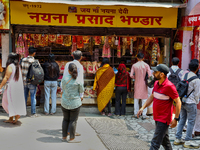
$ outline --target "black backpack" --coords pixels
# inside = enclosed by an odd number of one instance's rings
[[[176,88],[179,95],[179,97],[183,98],[184,96],[187,97],[191,94],[191,92],[188,96],[187,94],[189,82],[190,82],[195,79],[200,79],[196,76],[194,76],[190,78],[187,80],[188,74],[187,72],[184,77],[184,80],[180,81],[177,85]]]
[[[41,84],[39,83],[43,82],[44,78],[44,73],[43,69],[40,64],[38,60],[35,60],[29,67],[27,75],[27,81],[32,84],[34,85]]]
[[[181,71],[183,70],[179,68],[175,73],[170,67],[169,69],[170,73],[171,73],[168,78],[169,82],[170,80],[176,87],[177,83],[179,83],[181,81],[178,75],[180,72]]]

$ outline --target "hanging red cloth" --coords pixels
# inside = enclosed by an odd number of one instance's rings
[[[83,36],[76,36],[77,42],[76,41],[77,45],[77,48],[83,48],[84,47]]]
[[[117,49],[117,57],[120,58],[121,58],[121,50],[120,41],[120,37],[119,37]]]
[[[73,38],[72,48],[71,50],[71,54],[72,56],[73,52],[77,50],[76,37],[76,36],[71,37]]]
[[[105,41],[103,48],[102,57],[106,57],[110,58],[111,56],[110,46],[108,40],[108,36],[107,38],[106,36]]]

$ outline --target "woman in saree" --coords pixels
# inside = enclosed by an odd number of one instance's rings
[[[94,89],[97,93],[97,98],[98,110],[102,113],[100,114],[105,115],[105,109],[106,105],[108,107],[108,111],[107,115],[110,116],[111,116],[111,105],[110,100],[112,97],[114,89],[115,83],[115,75],[112,67],[110,67],[109,63],[109,59],[104,57],[100,68],[97,70],[93,87],[93,91]]]

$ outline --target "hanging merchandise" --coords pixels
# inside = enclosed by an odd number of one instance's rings
[[[76,47],[80,49],[84,47],[83,38],[83,36],[76,36],[77,42],[76,41],[77,45],[78,46]]]
[[[40,46],[41,36],[41,34],[34,34],[33,38],[34,40],[35,46],[33,47],[37,47]]]
[[[23,34],[23,39],[25,47],[24,57],[27,57],[29,53],[28,50],[28,45],[27,38],[27,34]]]
[[[24,43],[22,35],[23,34],[19,34],[19,36],[17,42],[16,49],[16,53],[21,54],[19,55],[24,55],[25,49]]]
[[[159,60],[160,54],[160,47],[158,43],[156,42],[155,41],[152,47],[152,53],[151,64],[154,64],[156,61],[156,59]]]
[[[102,57],[106,57],[110,58],[111,56],[110,46],[108,42],[108,36],[107,38],[106,36],[105,41],[103,48]]]
[[[108,43],[111,44],[112,42],[112,37],[110,36],[108,36]]]
[[[89,44],[90,38],[90,36],[83,36],[83,43],[85,44]]]
[[[99,36],[95,36],[95,45],[100,45],[101,43],[101,37]]]
[[[63,42],[64,46],[71,46],[72,45],[71,36],[72,35],[64,35],[63,38]]]
[[[56,35],[55,34],[53,35],[50,34],[49,37],[49,43],[55,43],[56,41]]]
[[[129,46],[131,43],[131,38],[129,37],[127,37],[127,45]]]
[[[81,61],[81,63],[83,67],[83,73],[86,73],[87,72],[86,67],[87,69],[87,62],[83,61]]]
[[[122,51],[122,55],[123,57],[126,53],[127,42],[127,38],[125,37],[123,37],[123,42]]]
[[[117,57],[120,58],[121,58],[121,50],[120,41],[120,37],[119,37],[117,49]]]
[[[133,36],[135,37],[132,37],[133,41],[137,41],[137,37]]]
[[[112,48],[115,44],[115,38],[116,37],[112,36],[111,45]]]
[[[88,61],[87,62],[87,73],[93,73],[93,66],[92,62]]]
[[[133,39],[131,37],[130,48],[130,55],[134,54],[133,53]]]
[[[93,74],[95,74],[98,69],[97,61],[93,61],[95,62],[92,62],[93,68]]]
[[[34,35],[32,34],[27,34],[27,46],[30,47],[34,47],[34,40],[33,39]]]
[[[99,62],[99,49],[97,48],[95,48],[94,53],[94,60],[98,62]]]
[[[56,44],[63,44],[63,37],[65,36],[58,34],[57,33]]]
[[[71,56],[73,53],[73,52],[77,50],[76,37],[77,36],[72,36],[73,40],[71,51]]]
[[[116,37],[115,40],[115,45],[118,45],[118,37]]]
[[[44,47],[47,46],[48,46],[48,35],[46,34],[42,34],[41,39],[40,45]]]

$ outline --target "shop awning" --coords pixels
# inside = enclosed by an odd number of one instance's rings
[[[165,2],[166,3],[158,2],[135,2],[134,0],[130,1],[131,0],[123,1],[117,0],[113,1],[97,0],[89,0],[85,1],[81,0],[49,0],[22,0],[25,1],[30,2],[34,2],[51,3],[60,3],[76,5],[119,5],[130,6],[134,6],[151,7],[156,7],[173,8],[184,8],[188,5],[186,3],[184,4],[180,2],[173,2],[169,3]]]

